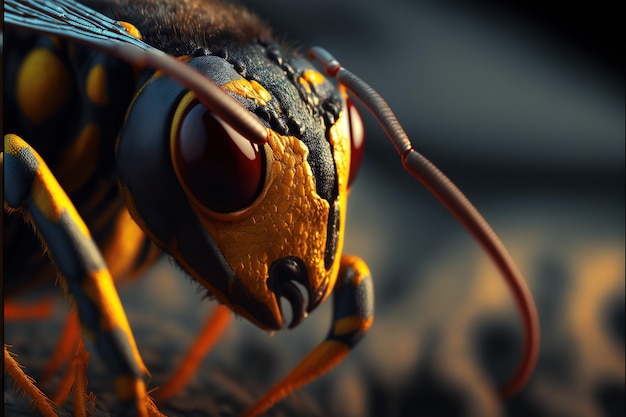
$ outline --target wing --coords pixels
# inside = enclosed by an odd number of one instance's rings
[[[126,30],[122,24],[73,0],[36,1],[32,0],[6,0],[4,4],[4,21],[5,25],[46,35],[51,35],[82,43],[97,49],[140,67],[150,67],[160,70],[194,92],[199,100],[208,108],[224,120],[242,135],[252,142],[261,144],[267,142],[267,131],[258,119],[233,98],[213,82],[183,62],[143,42]]]
[[[99,49],[109,50],[111,44],[120,43],[125,43],[133,45],[143,50],[147,50],[151,47],[130,34],[120,23],[81,4],[73,1],[61,0],[43,2],[30,0],[17,1],[13,0],[4,1],[4,18],[5,24],[47,35],[55,35],[71,40],[80,42]]]

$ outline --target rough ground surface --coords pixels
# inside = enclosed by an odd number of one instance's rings
[[[515,366],[520,348],[519,326],[511,300],[496,272],[460,230],[440,235],[410,196],[391,221],[355,195],[355,218],[370,221],[360,228],[351,223],[348,247],[372,259],[377,289],[377,313],[374,327],[350,357],[333,372],[290,397],[269,412],[268,416],[373,416],[382,415],[519,416],[531,414],[542,416],[613,416],[624,411],[624,273],[622,228],[615,228],[623,210],[591,203],[517,197],[512,201],[487,203],[487,209],[528,279],[537,301],[542,322],[542,351],[538,367],[529,386],[518,397],[504,402],[490,396],[490,390],[505,380]],[[267,335],[242,320],[235,320],[215,349],[203,362],[196,376],[183,393],[162,408],[171,416],[233,416],[251,404],[324,336],[331,316],[327,303],[296,330]],[[151,388],[160,385],[173,370],[213,305],[199,296],[187,278],[177,276],[167,262],[161,262],[142,280],[121,287],[121,294],[144,357],[152,373]],[[5,322],[5,339],[34,378],[49,356],[62,325],[65,306],[61,304],[50,322]],[[89,369],[89,388],[97,394],[98,415],[106,415],[112,401],[110,379],[94,354]],[[5,378],[5,415],[34,415],[11,389],[11,381]],[[378,246],[382,241],[390,245],[401,235],[413,242],[396,247]],[[361,180],[376,185],[378,181],[366,172]],[[411,219],[410,231],[402,219]],[[581,219],[594,219],[584,225]]]

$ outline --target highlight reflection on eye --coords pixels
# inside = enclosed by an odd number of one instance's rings
[[[175,141],[174,158],[181,181],[198,202],[213,211],[225,213],[234,212],[248,207],[258,196],[264,185],[265,173],[265,156],[262,148],[252,143],[199,103],[191,104],[184,115]]]
[[[348,116],[350,132],[351,151],[350,168],[348,187],[350,187],[357,175],[361,162],[363,154],[365,142],[365,130],[363,121],[357,107],[350,98],[346,98],[346,105]]]

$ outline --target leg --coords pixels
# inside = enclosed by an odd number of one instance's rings
[[[66,363],[70,364],[70,368],[80,339],[80,332],[78,318],[75,311],[71,311],[67,317],[65,327],[53,354],[43,371],[39,380],[40,387],[45,385],[56,372]],[[55,303],[59,301],[58,297],[53,297],[36,303],[28,304],[23,304],[12,302],[6,302],[4,310],[5,316],[5,320],[27,320],[44,319],[50,317],[53,312]],[[63,377],[54,395],[51,398],[52,402],[60,408],[65,402],[65,400],[71,389],[74,379],[75,373],[68,370]]]
[[[271,407],[275,403],[303,385],[316,379],[336,366],[350,351],[369,329],[373,321],[373,288],[370,276],[369,270],[363,261],[355,257],[343,256],[336,286],[334,291],[333,308],[333,323],[327,338],[305,357],[282,381],[277,384],[252,408],[245,413],[244,417],[256,417]]]
[[[205,325],[200,335],[196,340],[187,354],[180,366],[172,376],[157,393],[156,398],[156,402],[163,402],[177,393],[194,374],[197,369],[200,362],[226,328],[230,318],[230,310],[226,307],[222,305],[218,305]]]
[[[84,411],[88,402],[86,373],[89,354],[85,349],[82,338],[78,340],[68,367],[56,391],[52,397],[52,401],[59,407],[63,407],[69,395],[73,390],[74,402],[74,412],[75,416],[84,415]]]
[[[79,359],[84,359],[86,373],[86,365],[88,354],[84,349],[84,344],[80,334],[79,321],[76,313],[73,309],[68,315],[65,328],[51,359],[44,370],[41,379],[43,385],[64,363],[68,363],[68,368],[63,376],[52,397],[52,401],[59,407],[63,406],[72,388],[76,389],[76,384],[81,380],[77,379],[76,364]]]
[[[37,408],[44,417],[55,417],[58,415],[49,399],[40,391],[34,383],[34,381],[25,374],[20,366],[7,350],[7,346],[5,344],[4,351],[4,366],[5,372],[9,374],[16,384],[24,393],[30,397]]]
[[[4,309],[4,321],[19,320],[29,320],[44,319],[49,317],[52,315],[55,305],[59,300],[56,298],[52,298],[31,304],[22,304],[5,300]]]
[[[81,338],[78,345],[73,363],[74,371],[75,374],[73,387],[74,413],[76,417],[86,417],[88,413],[87,406],[90,402],[89,399],[90,397],[87,392],[87,381],[85,376],[86,374],[89,353],[85,350],[83,342]],[[89,415],[93,415],[93,408],[92,411]]]
[[[54,393],[50,398],[56,406],[61,407],[64,403],[71,390],[75,380],[77,372],[72,368],[72,364],[75,364],[79,357],[77,351],[81,353],[81,359],[87,355],[81,340],[78,318],[76,312],[73,308],[67,317],[63,332],[49,362],[44,369],[39,380],[39,385],[45,385],[56,371],[57,372],[65,363],[69,365],[59,384]],[[50,316],[54,308],[55,299],[47,299],[42,302],[29,306],[13,303],[8,307],[5,305],[4,311],[6,316],[8,311],[10,319],[14,320],[23,319],[44,319]],[[86,371],[86,358],[84,361]]]
[[[99,354],[115,376],[115,384],[118,395],[129,414],[147,416],[146,393],[143,377],[147,372],[137,348],[124,311],[110,274],[85,224],[43,160],[26,142],[14,135],[6,135],[4,142],[3,166],[4,172],[5,206],[21,211],[37,231],[48,252],[62,276],[62,284],[74,300],[82,326],[86,334],[93,342]]]
[[[53,354],[43,371],[39,379],[40,385],[45,385],[56,372],[66,363],[70,362],[76,350],[80,336],[79,321],[76,313],[73,309],[67,316],[65,327]],[[42,320],[50,317],[53,313],[55,304],[60,301],[58,297],[44,299],[44,300],[34,303],[24,304],[14,302],[5,301],[4,312],[5,321],[14,320]],[[54,401],[56,405],[59,402]]]
[[[66,319],[66,323],[60,339],[51,358],[43,372],[40,380],[41,384],[46,384],[56,371],[60,369],[64,363],[68,363],[76,351],[80,338],[79,320],[76,313],[73,309],[68,315]]]

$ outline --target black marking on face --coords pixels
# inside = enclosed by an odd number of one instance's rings
[[[339,201],[337,201],[330,207],[327,227],[327,237],[324,261],[326,270],[330,269],[334,261],[337,250],[338,239],[339,235],[340,221],[341,211],[340,213]]]

